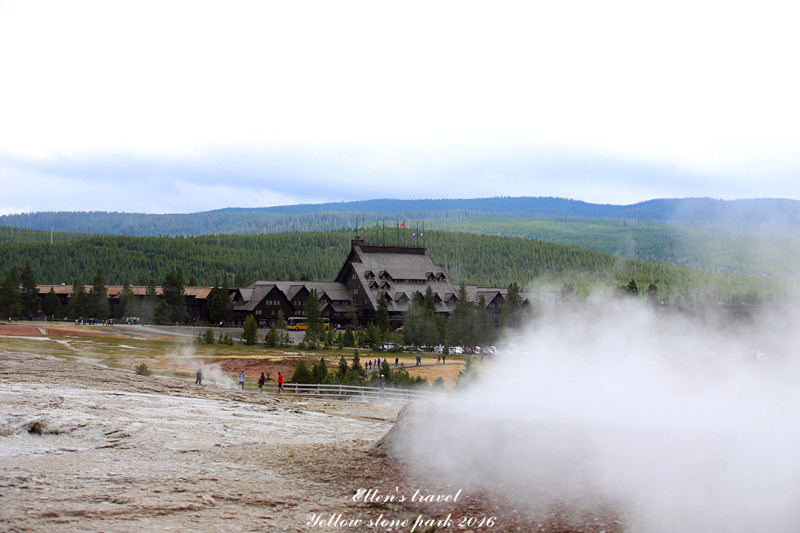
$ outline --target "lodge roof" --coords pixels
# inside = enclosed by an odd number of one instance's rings
[[[55,294],[69,297],[72,293],[72,285],[46,285],[38,284],[37,288],[40,294],[47,294],[52,289]],[[188,286],[184,288],[184,295],[198,299],[207,299],[214,288],[204,286]],[[119,298],[124,288],[124,285],[108,285],[106,288],[108,298]],[[137,296],[144,296],[147,292],[147,286],[130,286],[132,293]],[[155,290],[157,295],[163,294],[163,288],[156,285]],[[93,285],[83,285],[83,290],[88,293],[93,287]]]
[[[381,293],[386,292],[390,312],[403,312],[407,310],[414,292],[425,293],[429,286],[437,297],[436,310],[445,314],[450,311],[446,296],[455,292],[444,267],[435,264],[426,249],[415,245],[411,246],[367,244],[360,240],[353,240],[351,252],[337,277],[337,281],[344,282],[349,270],[355,274],[366,291],[372,307],[376,309]],[[408,299],[403,298],[404,293]]]

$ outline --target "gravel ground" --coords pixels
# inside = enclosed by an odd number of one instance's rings
[[[437,532],[578,531],[614,533],[622,529],[607,511],[578,517],[568,509],[556,507],[532,517],[516,504],[511,507],[484,486],[450,486],[446,480],[429,477],[387,453],[382,438],[390,432],[402,403],[365,403],[302,399],[228,389],[170,377],[146,376],[96,366],[84,359],[62,359],[30,352],[0,350],[0,531],[108,532],[147,531],[263,531]]]
[[[350,497],[360,479],[359,463],[378,461],[366,453],[389,428],[400,405],[297,400],[197,385],[178,379],[142,376],[66,362],[34,354],[0,352],[0,531],[118,531],[151,530],[174,531],[310,531],[306,524],[311,513],[343,512],[353,503]]]

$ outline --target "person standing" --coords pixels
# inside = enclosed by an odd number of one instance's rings
[[[196,373],[196,384],[202,384],[202,368],[198,368],[197,372]]]
[[[266,380],[266,377],[264,372],[262,372],[260,377],[258,381],[259,392],[263,392],[263,386]]]
[[[244,390],[244,388],[246,377],[246,376],[243,369],[239,374],[239,375],[238,379],[241,390]]]
[[[283,388],[283,384],[284,380],[283,376],[281,372],[278,372],[278,392],[285,392]]]

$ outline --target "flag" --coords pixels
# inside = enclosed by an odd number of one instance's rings
[[[402,227],[406,226],[405,225],[405,221],[404,221],[399,225]]]

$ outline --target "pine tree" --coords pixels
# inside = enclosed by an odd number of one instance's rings
[[[473,365],[472,359],[468,357],[465,362],[464,368],[462,369],[457,378],[456,385],[457,388],[461,388],[465,387],[474,382],[477,377],[477,373]]]
[[[342,347],[353,347],[355,344],[354,332],[353,332],[352,328],[348,327],[347,328],[342,335]]]
[[[451,346],[464,346],[469,345],[470,332],[474,329],[475,325],[473,322],[472,305],[467,299],[466,287],[462,284],[459,288],[456,305],[448,320],[448,341]]]
[[[229,298],[229,291],[227,287],[220,288],[219,283],[219,279],[218,276],[215,280],[214,286],[210,294],[209,311],[209,317],[211,322],[215,324],[220,324],[227,323],[230,319],[228,308],[230,299]]]
[[[54,291],[52,287],[49,292],[44,297],[42,305],[42,311],[45,316],[58,318],[59,317],[63,318],[63,312],[61,303],[59,298]]]
[[[328,373],[327,365],[323,357],[321,357],[318,363],[313,367],[312,372],[314,383],[324,383]]]
[[[334,329],[331,325],[327,331],[325,341],[325,347],[329,349],[330,348],[334,346],[335,342],[335,334]]]
[[[32,318],[38,313],[41,303],[38,289],[36,285],[36,278],[32,267],[29,261],[26,261],[25,265],[21,274],[21,303],[23,312],[27,318]]]
[[[476,323],[477,345],[485,347],[495,344],[495,327],[494,322],[489,314],[486,302],[485,303],[485,298],[482,294],[475,309],[476,317]]]
[[[0,287],[0,310],[2,310],[3,316],[10,318],[18,316],[22,309],[22,304],[20,294],[18,290],[17,271],[16,267],[12,267]]]
[[[277,329],[274,325],[269,328],[264,340],[264,343],[266,347],[274,348],[279,344],[280,340],[279,334]]]
[[[316,289],[311,289],[305,303],[305,313],[307,324],[307,334],[311,333],[311,339],[315,341],[321,330],[322,325],[319,296]]]
[[[119,303],[114,310],[115,318],[120,319],[127,317],[134,317],[139,315],[139,302],[137,296],[134,294],[127,277],[124,280],[123,288],[120,294]]]
[[[378,299],[375,317],[375,322],[382,336],[385,335],[391,331],[391,325],[389,319],[388,303],[385,292],[382,291]]]
[[[248,315],[244,322],[242,335],[242,339],[246,345],[255,345],[257,342],[257,333],[258,329],[257,323],[253,315]]]
[[[98,271],[93,281],[93,285],[88,296],[88,314],[100,320],[106,320],[110,314],[105,278],[101,270]]]
[[[165,275],[162,287],[162,301],[164,305],[159,305],[159,311],[158,316],[162,322],[181,323],[185,321],[188,315],[184,293],[184,280],[182,270],[179,268],[175,274],[170,272]]]
[[[515,282],[513,282],[509,285],[501,316],[501,322],[505,328],[518,329],[524,323],[524,315],[523,302],[520,293],[519,285]]]
[[[360,377],[366,376],[366,372],[365,368],[361,365],[359,356],[357,350],[354,350],[353,355],[350,371],[356,374]]]
[[[337,378],[340,380],[344,378],[347,374],[349,370],[348,364],[343,354],[340,357],[338,364],[338,369]]]
[[[412,302],[405,314],[403,328],[404,344],[409,344],[415,346],[433,346],[439,344],[439,340],[441,336],[439,329],[444,322],[444,318],[432,312],[430,306],[426,304],[426,300],[418,291],[412,299]]]
[[[291,383],[309,384],[314,382],[312,373],[309,370],[304,360],[300,359],[297,364],[293,375],[291,379]]]
[[[159,296],[158,298],[155,282],[152,278],[148,278],[146,282],[146,289],[145,296],[140,306],[140,311],[142,322],[152,322],[154,317],[156,307],[159,301]]]
[[[83,282],[80,278],[76,278],[73,283],[72,290],[68,303],[68,308],[67,310],[69,318],[73,319],[88,316],[88,296],[84,290]]]
[[[349,323],[350,328],[353,329],[357,328],[359,324],[358,319],[358,307],[357,302],[352,291],[348,291],[348,297],[346,311],[346,316],[348,317]],[[349,344],[346,346],[351,346],[354,344]]]
[[[234,275],[233,283],[234,287],[247,287],[252,283],[252,279],[248,276],[241,272],[239,272]]]

